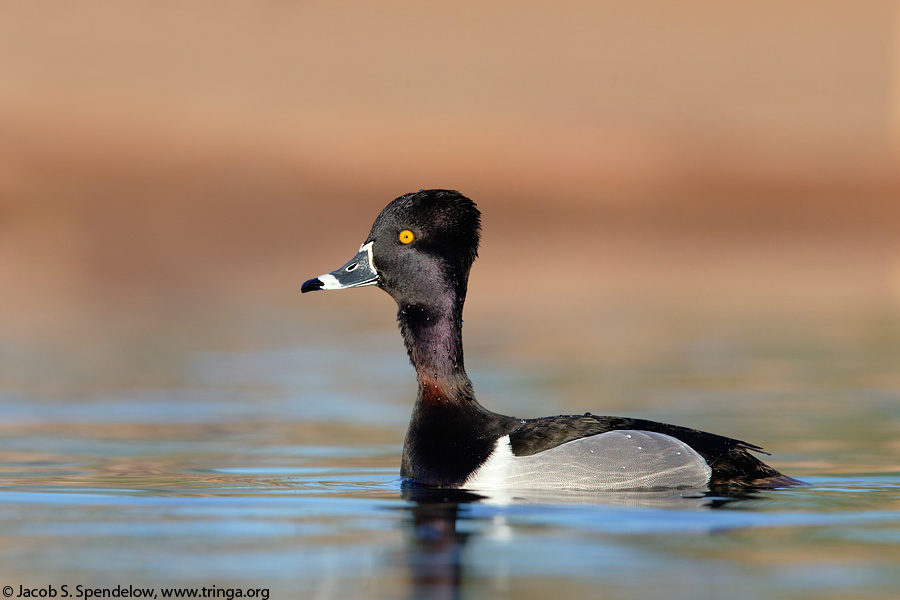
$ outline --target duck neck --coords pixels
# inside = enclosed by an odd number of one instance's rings
[[[404,444],[400,475],[419,483],[443,487],[461,487],[466,480],[488,457],[494,449],[498,439],[513,429],[516,419],[487,411],[476,401],[471,383],[464,370],[461,332],[462,326],[462,294],[447,295],[445,304],[436,303],[434,294],[427,304],[399,302],[398,320],[410,359],[416,370],[418,383],[418,396],[411,417]]]
[[[398,313],[398,320],[409,358],[416,371],[419,389],[418,400],[427,404],[457,404],[475,403],[472,385],[464,369],[462,339],[462,302],[452,303],[448,306],[440,306],[413,304],[401,304]]]

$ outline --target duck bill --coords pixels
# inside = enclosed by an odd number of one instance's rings
[[[378,284],[378,276],[374,266],[372,251],[373,241],[362,245],[358,253],[342,267],[336,270],[304,282],[301,287],[301,293],[322,290],[329,290],[351,288]]]

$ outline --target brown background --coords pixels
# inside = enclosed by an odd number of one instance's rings
[[[195,315],[258,306],[303,306],[298,287],[304,279],[337,267],[353,254],[382,205],[403,192],[430,187],[457,188],[477,201],[485,214],[485,243],[473,279],[470,310],[499,315],[513,306],[529,309],[553,305],[557,315],[576,314],[611,299],[673,302],[716,307],[774,307],[805,312],[823,306],[896,308],[900,301],[900,14],[897,1],[790,1],[786,2],[599,2],[309,3],[6,3],[0,10],[0,304],[6,335],[41,336],[90,329],[113,319],[138,322],[146,315]]]

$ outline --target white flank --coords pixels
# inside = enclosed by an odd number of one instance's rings
[[[475,490],[599,490],[617,491],[684,488],[704,488],[709,482],[711,469],[704,459],[685,443],[665,434],[621,429],[571,441],[531,456],[515,456],[512,452],[509,437],[500,438],[488,460],[469,477],[463,487]]]
[[[504,484],[508,479],[512,464],[516,458],[513,453],[508,435],[497,440],[495,448],[486,461],[468,477],[463,487],[470,489],[494,489],[508,487]]]

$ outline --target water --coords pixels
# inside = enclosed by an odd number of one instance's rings
[[[851,321],[835,331],[812,320],[787,328],[750,319],[735,331],[713,321],[659,318],[628,346],[581,329],[570,355],[524,349],[505,322],[466,317],[469,370],[483,403],[496,410],[528,416],[589,410],[678,422],[762,442],[773,452],[772,464],[812,485],[733,498],[664,494],[531,494],[502,499],[405,490],[396,472],[413,391],[413,377],[388,314],[373,323],[320,306],[314,318],[286,314],[126,327],[94,337],[77,335],[42,343],[4,340],[0,392],[0,584],[17,596],[22,585],[46,596],[139,587],[204,589],[208,595],[286,598],[548,598],[894,598],[900,581],[900,401],[900,383],[892,370],[900,353],[890,318]]]

